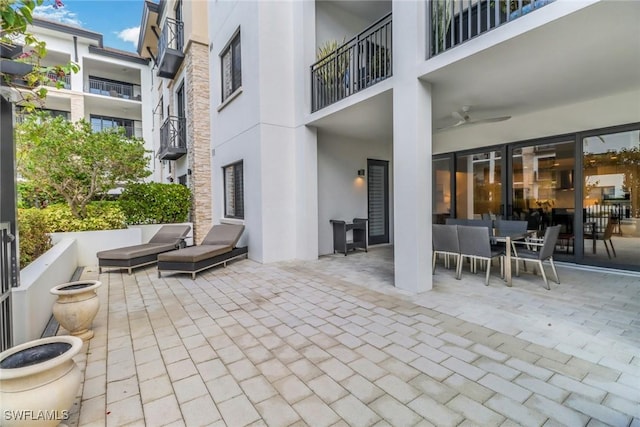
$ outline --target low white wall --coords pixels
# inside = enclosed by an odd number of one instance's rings
[[[99,251],[121,247],[135,245],[142,243],[141,237],[143,232],[138,228],[132,228],[130,229],[92,231],[74,232],[51,233],[52,242],[56,244],[61,241],[67,239],[74,239],[77,243],[77,258],[76,265],[81,266],[95,266],[99,263],[95,254]]]
[[[32,262],[20,272],[20,286],[12,289],[12,304],[13,344],[17,345],[32,340],[40,338],[52,314],[52,307],[57,297],[49,292],[52,287],[68,282],[77,268],[78,248],[76,241],[70,238],[65,238],[56,243],[55,246]]]

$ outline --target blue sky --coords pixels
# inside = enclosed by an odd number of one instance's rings
[[[63,0],[64,6],[57,9],[53,7],[54,2],[45,0],[44,4],[35,10],[35,16],[75,26],[103,34],[104,46],[134,52],[136,50],[144,0]]]

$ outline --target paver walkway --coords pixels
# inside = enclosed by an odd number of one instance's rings
[[[294,262],[265,265],[245,260],[201,273],[194,281],[188,275],[169,275],[158,279],[154,268],[141,269],[131,276],[115,272],[99,275],[102,307],[94,323],[95,337],[85,346],[87,353],[76,357],[86,376],[69,424],[84,426],[160,425],[379,426],[604,425],[640,427],[640,277],[559,268],[562,283],[544,291],[541,279],[530,275],[514,279],[514,288],[506,288],[495,274],[489,287],[483,286],[483,277],[465,272],[461,281],[454,280],[452,271],[438,267],[433,291],[411,296],[393,287],[391,247],[385,247],[351,255],[323,257],[318,262]],[[97,271],[86,269],[82,278],[98,278]]]

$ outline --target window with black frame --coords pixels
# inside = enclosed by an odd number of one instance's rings
[[[91,127],[94,132],[99,132],[105,129],[112,128],[121,127],[125,129],[125,133],[127,137],[135,137],[135,131],[134,122],[133,120],[117,118],[105,116],[91,115],[90,118]]]
[[[223,167],[225,203],[225,217],[230,218],[244,219],[244,197],[243,174],[243,161],[240,161]]]
[[[220,55],[221,61],[222,91],[222,100],[223,102],[239,89],[242,85],[241,68],[241,44],[240,31],[238,30],[227,46],[225,48]]]

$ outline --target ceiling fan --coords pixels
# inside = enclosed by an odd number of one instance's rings
[[[490,118],[478,119],[474,120],[469,116],[470,106],[463,106],[461,110],[452,112],[452,117],[458,120],[457,122],[451,125],[439,128],[436,130],[442,130],[464,126],[476,124],[487,123],[491,123],[505,121],[511,118],[511,116],[491,117]]]

